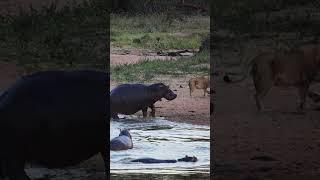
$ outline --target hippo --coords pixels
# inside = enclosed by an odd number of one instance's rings
[[[150,158],[144,158],[136,159],[129,162],[138,162],[147,164],[162,163],[169,163],[186,162],[197,162],[197,159],[194,155],[193,157],[189,156],[186,155],[185,157],[177,160],[174,159],[170,160],[165,160]]]
[[[114,119],[118,119],[118,113],[129,115],[133,114],[141,110],[142,110],[144,119],[147,117],[147,112],[148,106],[152,110],[150,114],[153,117],[155,117],[155,108],[154,103],[164,98],[168,100],[173,100],[178,96],[167,86],[162,83],[156,83],[151,85],[137,84],[124,84],[120,85],[113,89],[110,93],[111,117]]]
[[[107,126],[106,120],[110,115],[108,111],[109,107],[109,75],[103,72],[78,70],[80,71],[44,71],[24,76],[19,79],[0,96],[0,140],[1,144],[0,155],[0,179],[4,178],[12,180],[30,180],[24,170],[25,163],[34,163],[49,168],[62,168],[78,164],[83,161],[99,153],[101,154],[105,162],[106,171],[109,167],[107,161],[109,154],[106,152],[108,139]]]
[[[120,128],[120,133],[118,137],[113,138],[110,142],[110,150],[117,151],[121,150],[125,150],[132,149],[133,148],[133,144],[131,135],[128,129],[121,130]]]

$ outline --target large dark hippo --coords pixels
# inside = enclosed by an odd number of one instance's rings
[[[131,149],[133,148],[133,144],[131,135],[129,131],[130,130],[125,129],[124,130],[120,130],[120,133],[118,137],[113,138],[110,142],[110,150],[116,151],[121,150],[126,150]]]
[[[151,84],[153,85],[135,84],[123,84],[118,86],[111,91],[110,96],[111,113],[111,117],[118,120],[118,113],[129,115],[137,112],[141,109],[143,113],[143,117],[147,117],[147,111],[148,107],[152,109],[151,113],[152,117],[155,117],[155,108],[154,103],[164,98],[168,100],[173,100],[178,96],[170,90],[168,86],[167,86],[162,83]]]
[[[165,160],[150,158],[142,158],[133,160],[130,162],[138,162],[147,164],[160,163],[169,163],[186,162],[197,162],[197,159],[194,155],[193,157],[189,156],[186,155],[185,157],[177,160],[174,159],[170,160]]]
[[[61,71],[49,71],[37,73],[23,77],[1,95],[0,100],[0,141],[1,145],[0,154],[0,177],[7,177],[11,180],[30,180],[23,169],[26,162],[33,162],[51,168],[60,168],[77,164],[85,160],[98,153],[104,157],[106,168],[108,168],[106,161],[107,154],[106,149],[108,140],[106,119],[110,116],[107,110],[109,107],[109,98],[108,93],[109,81],[109,77],[106,73],[91,71],[73,71],[69,72]]]

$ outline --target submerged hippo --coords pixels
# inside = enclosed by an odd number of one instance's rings
[[[61,168],[77,164],[88,159],[96,154],[100,153],[105,161],[106,169],[108,168],[106,148],[107,137],[106,120],[109,116],[107,109],[109,108],[109,98],[108,93],[109,79],[108,74],[102,72],[88,71],[45,71],[25,76],[20,79],[0,96],[0,140],[1,144],[0,153],[0,179],[4,178],[11,180],[30,180],[24,170],[25,163],[32,162],[50,168]]]
[[[178,96],[170,90],[168,86],[167,86],[162,83],[157,83],[152,85],[134,84],[123,84],[118,86],[111,91],[110,96],[111,113],[111,117],[118,120],[118,113],[129,115],[137,112],[142,109],[144,119],[147,115],[147,111],[148,107],[152,109],[151,113],[152,117],[155,117],[155,108],[154,103],[164,98],[168,100],[173,100]]]
[[[120,150],[124,150],[131,149],[133,148],[133,144],[131,135],[128,129],[121,130],[120,128],[120,133],[118,137],[113,138],[110,142],[110,150],[116,151]]]
[[[189,156],[186,155],[185,157],[177,160],[165,160],[150,158],[142,158],[133,160],[130,162],[138,162],[147,164],[158,163],[169,163],[186,162],[197,162],[197,159],[194,155],[193,157]]]

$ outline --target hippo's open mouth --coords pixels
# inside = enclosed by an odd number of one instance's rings
[[[164,97],[166,99],[170,101],[175,99],[177,96],[176,94],[171,91],[172,92],[167,93]]]

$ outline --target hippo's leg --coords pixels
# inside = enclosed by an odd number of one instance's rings
[[[151,106],[148,107],[151,108],[150,116],[155,117],[155,108],[154,104]]]
[[[206,89],[203,89],[204,94],[203,95],[204,97],[207,91]]]
[[[148,107],[144,107],[143,109],[142,107],[143,118],[146,118],[147,116],[147,111]]]

